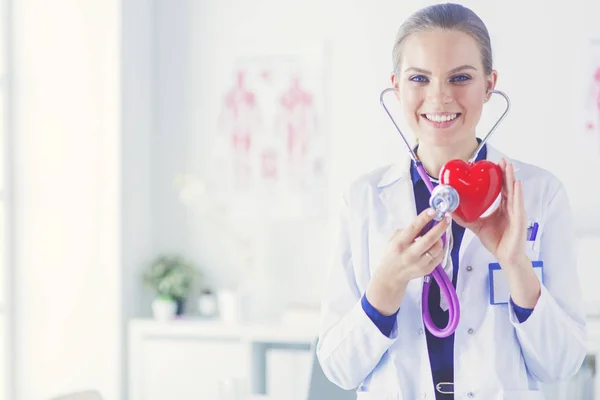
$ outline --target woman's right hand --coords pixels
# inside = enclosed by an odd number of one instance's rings
[[[430,208],[425,210],[420,214],[404,229],[396,230],[390,238],[381,260],[367,288],[366,296],[370,304],[383,315],[392,315],[398,310],[402,301],[407,285],[410,280],[430,274],[442,260],[444,255],[443,247],[441,238],[446,231],[452,220],[448,215],[431,229],[424,236],[419,236],[424,228],[432,221],[435,214],[434,210]]]

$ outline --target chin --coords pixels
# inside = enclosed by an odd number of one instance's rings
[[[437,129],[427,125],[419,125],[417,129],[419,141],[434,145],[445,146],[468,142],[474,136],[471,134],[465,134],[465,132],[473,132],[474,128],[468,128],[462,124],[453,127],[450,129]]]
[[[456,130],[447,130],[441,131],[433,129],[428,128],[420,129],[420,140],[426,142],[433,144],[450,144],[461,141],[461,135],[460,131]]]

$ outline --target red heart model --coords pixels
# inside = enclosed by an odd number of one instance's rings
[[[478,219],[494,202],[500,193],[503,185],[503,175],[499,166],[492,162],[484,160],[471,164],[465,162],[459,159],[450,161],[443,166],[440,175],[440,182],[451,186],[459,193],[460,201],[458,208],[453,212],[467,222],[472,222]]]

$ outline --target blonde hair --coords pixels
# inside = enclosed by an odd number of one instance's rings
[[[449,30],[457,30],[471,35],[477,42],[481,52],[483,65],[485,73],[489,75],[492,71],[493,67],[492,53],[490,36],[486,27],[482,20],[470,9],[458,4],[447,3],[434,5],[422,9],[411,15],[401,26],[398,32],[392,54],[393,60],[394,72],[398,75],[400,67],[404,40],[411,35],[420,32],[438,29]]]

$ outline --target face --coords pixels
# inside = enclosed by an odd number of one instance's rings
[[[491,94],[486,94],[487,90],[495,87],[497,76],[496,70],[486,76],[483,66],[481,52],[475,39],[468,34],[458,31],[447,31],[438,30],[416,33],[405,39],[398,75],[392,75],[392,82],[399,90],[399,95],[406,119],[420,143],[436,146],[459,146],[475,139],[475,128],[480,119],[484,102]]]

